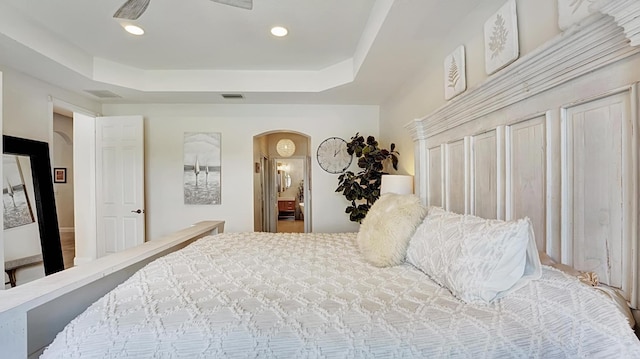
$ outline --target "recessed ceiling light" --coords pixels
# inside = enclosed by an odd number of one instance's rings
[[[283,37],[287,35],[288,34],[288,30],[284,27],[280,26],[276,26],[271,29],[271,34],[277,37]]]
[[[141,28],[135,25],[126,25],[125,24],[124,29],[131,34],[136,35],[142,35],[144,34],[144,30]]]

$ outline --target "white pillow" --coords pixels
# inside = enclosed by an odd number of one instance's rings
[[[426,214],[426,208],[416,195],[402,195],[391,193],[385,193],[371,207],[361,224],[357,237],[358,246],[365,259],[372,264],[380,267],[398,265],[404,262],[408,243],[416,229]]]
[[[512,221],[490,220],[468,215],[461,215],[445,211],[440,208],[432,207],[412,238],[407,250],[407,261],[426,273],[437,283],[447,288],[456,296],[466,302],[490,302],[522,287],[531,280],[541,278],[541,267],[531,223],[528,218]]]

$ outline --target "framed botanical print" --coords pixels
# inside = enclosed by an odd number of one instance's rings
[[[487,74],[492,74],[508,65],[514,61],[519,57],[518,27],[517,23],[516,0],[509,0],[492,16],[486,21],[484,26],[485,58],[485,66]]]
[[[460,46],[444,59],[444,87],[445,99],[448,100],[458,95],[466,90],[466,81],[465,58],[465,51],[464,46]]]

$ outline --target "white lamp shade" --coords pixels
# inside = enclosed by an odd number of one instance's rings
[[[383,175],[381,185],[381,194],[389,193],[404,194],[413,194],[413,176],[407,175]]]
[[[279,155],[283,157],[288,157],[292,156],[295,152],[296,147],[293,141],[289,139],[282,139],[277,142],[276,149]]]

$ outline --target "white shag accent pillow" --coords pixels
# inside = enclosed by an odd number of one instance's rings
[[[418,226],[426,215],[427,209],[416,195],[402,195],[391,193],[386,193],[381,196],[372,206],[361,224],[357,237],[357,241],[360,251],[368,262],[379,267],[398,265],[404,262],[408,243]]]
[[[407,250],[407,261],[426,273],[437,283],[447,288],[457,297],[468,303],[477,302],[490,302],[522,287],[530,281],[541,277],[541,265],[530,220],[526,218],[513,221],[490,220],[468,215],[459,215],[433,206],[412,237]]]

